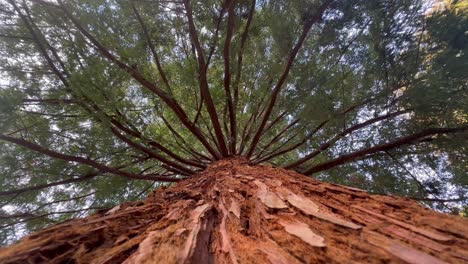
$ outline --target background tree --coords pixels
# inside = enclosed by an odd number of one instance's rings
[[[407,196],[444,211],[455,211],[466,208],[467,178],[467,70],[467,1],[445,1],[433,7],[422,1],[144,1],[140,0],[126,1],[18,1],[0,2],[1,75],[0,103],[1,163],[0,219],[2,242],[7,243],[26,233],[48,225],[143,197],[153,189],[188,178],[203,170],[215,161],[236,156],[245,157],[251,164],[270,163],[327,181],[362,188],[374,193]]]

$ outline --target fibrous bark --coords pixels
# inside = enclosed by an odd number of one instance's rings
[[[26,237],[16,244],[0,250],[0,263],[233,263],[445,263],[466,263],[468,259],[468,221],[460,217],[438,213],[422,207],[414,200],[390,196],[371,195],[363,190],[321,182],[287,170],[263,166],[249,166],[247,161],[240,159],[230,159],[216,162],[203,172],[171,187],[158,189],[143,201],[123,204],[106,212],[100,212],[83,219],[76,219],[56,225]]]

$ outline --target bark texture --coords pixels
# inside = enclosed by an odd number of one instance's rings
[[[438,213],[422,207],[417,202],[400,197],[372,195],[358,189],[321,182],[287,170],[263,166],[250,166],[242,159],[231,159],[217,162],[198,175],[167,188],[155,190],[145,201],[123,204],[106,212],[101,212],[85,218],[68,221],[28,236],[15,245],[0,250],[0,263],[234,263],[461,263],[468,263],[468,221],[459,217]]]

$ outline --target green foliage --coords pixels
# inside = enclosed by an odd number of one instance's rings
[[[130,67],[127,71],[109,60],[70,20],[59,7],[40,1],[13,1],[32,26],[36,37],[10,3],[0,3],[0,133],[24,139],[57,152],[93,160],[112,168],[119,167],[129,173],[150,175],[167,173],[160,162],[118,138],[114,132],[116,122],[131,130],[141,133],[140,137],[123,133],[126,137],[171,160],[170,156],[151,145],[151,141],[159,143],[179,157],[194,160],[193,151],[209,157],[209,152],[163,100],[136,80],[131,73],[136,71],[175,99],[211,144],[215,147],[214,130],[205,106],[200,111],[199,64],[190,35],[183,4],[160,1],[75,0],[66,2],[66,7],[86,30],[116,58]],[[341,131],[375,117],[401,110],[409,110],[406,114],[369,125],[338,138],[316,156],[295,168],[300,172],[331,159],[415,133],[429,127],[462,127],[468,124],[468,1],[445,1],[429,7],[425,1],[382,1],[340,0],[333,3],[313,26],[293,63],[292,69],[283,85],[269,122],[285,112],[284,116],[262,136],[253,156],[254,160],[296,144],[314,131],[312,135],[295,149],[268,161],[279,166],[289,164],[315,150]],[[76,162],[55,159],[8,142],[0,141],[0,240],[9,243],[24,234],[51,224],[142,197],[155,188],[167,184],[119,177]],[[420,199],[426,205],[442,211],[466,214],[468,185],[467,134],[426,136],[418,143],[363,157],[337,167],[311,175],[323,180],[362,188],[374,193],[400,195]],[[229,51],[232,95],[235,85],[239,86],[237,111],[238,135],[237,148],[241,147],[243,131],[249,132],[244,144],[249,145],[262,118],[256,116],[266,104],[306,23],[311,20],[324,1],[257,0],[246,43],[242,43],[252,1],[240,0],[235,3],[233,35]],[[192,1],[194,21],[205,58],[213,51],[207,72],[209,89],[228,142],[229,123],[224,82],[224,45],[227,32],[227,13],[220,17],[221,1]],[[47,185],[68,180],[72,182],[21,192],[1,193],[7,191]],[[148,44],[149,36],[167,80],[166,84]],[[298,118],[297,123],[272,144],[268,145],[282,129]],[[429,202],[454,198],[459,198],[454,202]],[[241,69],[237,61],[242,52]],[[315,131],[326,120],[326,125]]]

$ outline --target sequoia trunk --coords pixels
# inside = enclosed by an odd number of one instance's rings
[[[71,220],[28,236],[9,248],[0,249],[0,263],[220,263],[381,263],[385,262],[408,263],[466,263],[468,259],[468,221],[459,217],[442,214],[423,208],[414,201],[404,198],[374,195],[358,189],[321,182],[290,171],[266,166],[249,166],[246,161],[238,159],[218,161],[200,174],[171,187],[158,189],[143,201],[123,204],[106,212],[98,213],[83,219]]]

